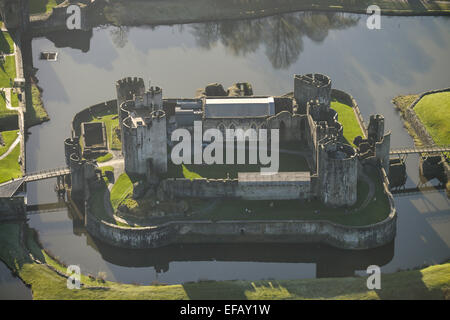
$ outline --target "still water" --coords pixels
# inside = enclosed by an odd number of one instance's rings
[[[450,19],[443,17],[382,17],[382,30],[367,30],[364,15],[292,13],[285,15],[254,20],[171,26],[120,28],[112,27],[95,29],[92,33],[81,34],[72,42],[70,36],[62,34],[32,40],[33,59],[40,85],[43,89],[43,101],[52,121],[30,129],[27,145],[27,170],[32,171],[64,165],[63,139],[70,135],[70,122],[75,113],[86,107],[115,97],[115,81],[126,76],[138,76],[163,88],[164,97],[193,97],[195,90],[212,82],[221,82],[225,88],[235,82],[248,81],[253,85],[254,93],[280,95],[293,90],[293,74],[320,72],[331,76],[334,87],[351,93],[357,100],[365,120],[373,113],[384,113],[387,129],[392,130],[392,147],[413,145],[390,101],[396,95],[421,92],[450,86]],[[148,284],[156,280],[167,283],[175,283],[205,279],[273,279],[306,278],[360,274],[371,264],[381,265],[383,272],[393,272],[401,268],[410,268],[426,263],[438,263],[450,257],[450,203],[443,192],[398,196],[395,201],[399,217],[395,242],[382,248],[358,252],[340,250],[318,245],[188,245],[138,251],[123,250],[109,247],[91,238],[68,211],[30,216],[29,225],[38,230],[43,244],[56,256],[66,263],[80,265],[82,272],[94,274],[105,271],[111,281]],[[28,184],[28,204],[56,202],[52,181]],[[408,186],[414,186],[418,180],[418,158],[411,155],[408,159]],[[38,60],[40,51],[58,51],[58,62],[47,62]]]

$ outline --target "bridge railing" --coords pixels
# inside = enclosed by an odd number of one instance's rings
[[[391,154],[402,153],[412,153],[433,152],[450,152],[450,145],[433,145],[435,146],[425,147],[413,147],[415,146],[409,147],[404,147],[391,149],[390,152]]]
[[[54,173],[55,174],[59,172],[69,171],[68,170],[70,169],[67,167],[60,167],[58,168],[46,169],[26,174],[25,179],[38,176],[52,174]]]

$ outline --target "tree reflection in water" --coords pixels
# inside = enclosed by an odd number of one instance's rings
[[[234,55],[245,55],[256,51],[260,46],[264,45],[266,55],[275,69],[285,69],[297,61],[303,49],[303,37],[305,36],[315,42],[320,43],[326,38],[330,30],[344,29],[356,25],[360,17],[343,13],[324,13],[298,12],[286,14],[251,20],[232,20],[191,25],[191,31],[200,47],[209,49],[220,43],[224,46]]]

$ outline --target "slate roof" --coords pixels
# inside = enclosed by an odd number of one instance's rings
[[[205,118],[240,118],[245,117],[249,118],[267,117],[275,114],[275,106],[273,97],[250,97],[246,98],[206,98],[205,101],[204,112]]]
[[[8,198],[12,197],[17,190],[22,184],[24,180],[23,178],[21,178],[2,184],[0,184],[0,198]]]

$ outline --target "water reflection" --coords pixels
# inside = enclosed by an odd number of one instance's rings
[[[55,46],[46,39],[33,39],[34,66],[39,69],[37,75],[44,90],[43,99],[52,120],[44,125],[31,128],[27,146],[27,170],[31,171],[64,165],[63,137],[68,136],[73,115],[87,106],[111,99],[115,94],[114,81],[125,76],[142,76],[146,81],[150,77],[163,87],[165,97],[192,97],[197,88],[216,81],[228,85],[238,81],[252,82],[255,94],[283,94],[292,90],[292,75],[296,73],[319,72],[328,74],[333,80],[333,87],[347,91],[355,97],[365,118],[376,112],[385,114],[386,128],[392,131],[392,147],[402,147],[414,144],[389,100],[397,95],[447,87],[450,79],[450,66],[447,62],[450,45],[450,19],[430,17],[383,17],[381,30],[371,31],[366,28],[364,15],[353,28],[349,21],[359,19],[354,15],[310,14],[294,13],[260,19],[177,26],[143,27],[117,30],[113,27],[94,29],[90,51],[86,53],[70,48],[58,49],[60,59],[54,64],[37,59],[39,51],[55,51]],[[450,202],[442,192],[396,197],[395,202],[399,213],[395,246],[367,252],[368,256],[361,252],[343,252],[325,247],[285,245],[263,246],[171,246],[166,253],[156,250],[128,253],[116,248],[110,248],[86,234],[83,224],[65,212],[30,216],[30,226],[38,230],[44,246],[68,264],[80,264],[83,270],[93,274],[106,270],[109,279],[130,283],[155,278],[168,283],[177,283],[206,278],[219,280],[230,279],[296,278],[321,276],[358,273],[365,274],[366,263],[382,265],[382,272],[393,272],[401,268],[411,268],[426,263],[440,263],[450,256]],[[30,204],[54,202],[53,182],[44,181],[28,184],[28,200]],[[268,60],[267,47],[290,37],[301,39],[300,44],[295,41],[285,43],[285,49],[274,49],[274,57],[286,52],[302,54],[296,61],[290,56],[275,59],[277,65],[291,63],[287,69],[278,69]],[[418,156],[410,155],[407,162],[408,188],[418,184]],[[273,262],[267,258],[270,253],[275,257]]]
[[[28,300],[32,299],[31,289],[25,286],[21,280],[17,277],[15,277],[4,263],[0,261],[0,300],[18,300],[16,299],[24,300]]]
[[[260,46],[264,46],[266,55],[274,68],[279,69],[285,69],[297,61],[304,48],[303,37],[307,37],[317,43],[323,42],[330,30],[343,29],[358,24],[359,17],[338,13],[323,13],[299,12],[274,16],[266,18],[251,20],[226,21],[198,24],[194,24],[191,31],[200,47],[208,49],[214,46],[219,42],[227,48],[233,55],[244,55],[255,52]]]

